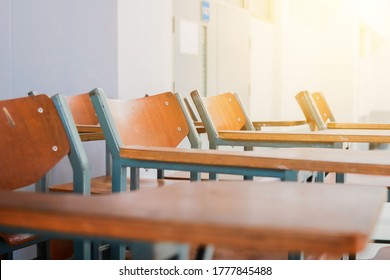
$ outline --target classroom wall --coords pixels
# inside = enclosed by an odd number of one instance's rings
[[[278,110],[275,102],[276,100],[275,93],[277,90],[276,78],[277,64],[277,53],[276,34],[275,34],[277,27],[273,23],[263,21],[252,17],[251,22],[251,71],[251,93],[250,97],[249,110],[252,120],[274,120],[279,117]]]
[[[159,92],[172,90],[173,70],[172,13],[172,0],[56,0],[0,0],[0,98],[23,96],[31,89],[50,94],[74,94],[88,91],[95,87],[102,87],[110,97],[131,98]],[[341,0],[274,0],[274,20],[268,22],[255,18],[251,18],[251,93],[250,112],[254,120],[299,119],[303,117],[294,99],[299,90],[324,91],[338,120],[347,121],[367,118],[372,111],[379,110],[388,111],[390,80],[387,76],[390,60],[390,20],[387,15],[390,10],[388,1],[372,0],[369,5],[358,6],[365,1]],[[86,147],[91,159],[93,174],[100,174],[103,169],[104,144],[88,143]],[[67,179],[69,175],[64,166],[54,177],[59,180]],[[216,47],[209,51],[209,60],[218,55]],[[211,66],[208,77],[216,77],[216,68]],[[215,83],[208,89],[215,92]],[[217,36],[216,29],[209,33]],[[213,0],[212,5],[219,1]]]
[[[390,72],[390,20],[389,16],[390,9],[390,5],[389,1],[383,0],[373,0],[371,1],[360,1],[357,12],[359,28],[359,57],[358,72],[359,86],[357,107],[359,112],[359,118],[363,120],[380,121],[390,122],[390,97],[389,93],[390,87],[390,81],[388,73]]]
[[[59,93],[71,95],[88,91],[96,87],[102,87],[112,96],[116,96],[117,88],[117,38],[116,21],[117,11],[115,2],[108,0],[85,0],[81,1],[75,0],[12,0],[12,27],[13,95],[22,97],[28,91],[32,89],[50,94]]]
[[[97,87],[103,88],[109,97],[131,98],[159,92],[172,90],[172,45],[171,38],[172,0],[148,0],[142,1],[130,0],[56,0],[0,0],[0,60],[0,98],[7,98],[25,96],[29,90],[34,90],[51,95],[58,93],[70,95],[86,92]],[[103,142],[90,142],[84,144],[89,158],[93,175],[103,174],[104,170],[104,154],[105,148]],[[67,160],[63,160],[51,174],[52,183],[67,181],[71,180],[71,171]]]
[[[0,0],[0,37],[1,35],[0,44],[0,97],[4,99],[11,98],[12,94],[12,73],[11,44],[11,0]]]
[[[281,105],[281,119],[303,117],[303,116],[293,97],[301,90],[323,91],[332,107],[336,118],[345,121],[353,121],[356,115],[354,103],[357,89],[356,73],[357,59],[357,31],[356,18],[351,0],[332,0],[328,1],[314,0],[298,0],[292,1],[282,0],[281,29],[281,48],[280,99],[275,102]]]
[[[318,91],[323,91],[332,107],[337,118],[346,121],[351,121],[357,118],[358,113],[356,103],[357,88],[358,38],[357,22],[353,2],[349,0],[333,0],[329,1],[313,0],[274,0],[274,18],[268,22],[254,18],[252,20],[252,45],[251,114],[252,119],[261,120],[280,120],[303,119],[303,115],[295,99],[295,95],[301,90]]]
[[[173,60],[172,56],[173,52],[172,39],[172,21],[173,11],[172,0],[145,0],[141,1],[133,0],[118,0],[118,97],[123,98],[141,97],[147,94],[151,94],[160,93],[166,91],[172,91]]]

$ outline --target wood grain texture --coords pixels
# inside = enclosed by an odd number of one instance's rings
[[[100,125],[82,125],[76,124],[77,129],[79,133],[102,133],[102,130]]]
[[[105,140],[105,138],[103,132],[79,132],[79,134],[81,141],[94,141]]]
[[[54,232],[70,235],[96,237],[106,239],[160,241],[172,241],[244,248],[283,250],[301,250],[309,252],[324,252],[333,253],[356,252],[363,249],[370,235],[382,206],[386,198],[386,190],[382,187],[285,183],[278,183],[238,182],[203,182],[201,183],[183,183],[158,189],[106,196],[93,196],[34,194],[8,192],[1,193],[0,208],[0,225],[3,227],[35,230],[41,232]]]
[[[328,122],[327,124],[327,128],[330,129],[355,129],[362,130],[360,129],[377,130],[390,130],[390,123],[350,123],[332,122]]]
[[[227,131],[225,130],[219,131],[219,138],[226,140],[252,141],[263,142],[268,142],[272,141],[277,142],[287,142],[310,143],[346,143],[350,142],[371,143],[390,143],[390,131],[384,130],[352,129],[328,129],[326,130],[315,131],[307,133],[287,132],[276,132],[254,131]]]
[[[323,93],[321,92],[315,92],[311,94],[313,100],[322,119],[324,123],[331,122],[335,122],[336,120],[325,97]]]
[[[277,126],[296,126],[303,125],[307,124],[305,120],[292,120],[290,121],[254,121],[252,122],[255,128],[256,127],[260,127]]]
[[[183,163],[205,165],[211,165],[229,167],[257,168],[283,170],[297,170],[320,171],[344,173],[353,173],[379,175],[390,175],[390,153],[383,151],[374,151],[352,150],[321,148],[282,148],[266,150],[250,151],[252,152],[208,150],[202,150],[137,146],[128,146],[121,149],[120,153],[121,157],[133,159],[173,163]]]
[[[307,124],[308,124],[311,131],[317,131],[322,126],[318,124],[314,115],[312,106],[310,106],[311,98],[311,97],[308,91],[300,91],[295,97],[295,98],[299,105],[305,117]]]
[[[75,122],[78,125],[90,125],[95,126],[99,125],[98,119],[97,117],[88,93],[83,93],[85,94],[81,94],[73,96],[67,96],[66,99],[70,109]]]
[[[0,189],[6,189],[10,190],[26,186],[36,182],[58,162],[69,153],[70,148],[67,137],[58,114],[54,105],[48,96],[44,95],[36,95],[22,98],[0,101],[0,129],[1,133],[0,142]]]
[[[188,135],[189,129],[186,120],[179,103],[173,93],[168,92],[160,94],[132,100],[122,100],[108,99],[110,110],[119,133],[124,145],[143,145],[156,146],[175,147]]]
[[[218,95],[207,97],[202,98],[206,108],[212,120],[214,126],[217,131],[222,130],[241,130],[245,125],[245,116],[239,103],[233,93],[225,93]]]

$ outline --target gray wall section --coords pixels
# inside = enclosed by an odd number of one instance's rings
[[[49,94],[61,93],[71,95],[88,91],[96,87],[104,88],[109,95],[115,97],[117,90],[117,23],[116,18],[117,12],[115,1],[109,0],[61,0],[57,1],[45,0],[12,0],[12,49],[14,74],[13,79],[13,87],[14,95],[21,96],[32,89]]]
[[[73,95],[89,91],[96,87],[102,87],[109,97],[118,97],[118,65],[117,2],[110,0],[55,0],[12,0],[8,1],[0,0],[0,32],[2,39],[0,43],[0,58],[7,63],[0,63],[0,90],[0,98],[17,97],[26,96],[28,91],[33,90],[50,95],[58,94]],[[91,167],[91,172],[93,176],[105,174],[105,142],[90,142],[84,144]],[[73,180],[69,161],[64,158],[50,174],[50,182],[54,184]]]
[[[12,92],[11,83],[12,79],[11,52],[11,0],[0,0],[0,37],[1,35],[0,44],[0,99],[7,99],[12,97]]]

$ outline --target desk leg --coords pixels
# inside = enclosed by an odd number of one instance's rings
[[[317,174],[315,182],[319,182],[323,183],[324,182],[325,174],[324,172],[317,172]]]
[[[162,169],[158,169],[157,172],[157,179],[164,179],[165,174],[164,176],[164,170]]]
[[[126,250],[126,246],[123,244],[117,244],[115,243],[110,245],[111,255],[111,259],[114,260],[124,260],[125,258]]]
[[[112,159],[110,151],[108,146],[106,143],[106,156],[105,154],[106,160],[106,174],[107,176],[112,175]]]
[[[126,167],[123,167],[120,161],[121,160],[116,160],[114,159],[112,165],[113,163],[112,174],[112,192],[124,192],[126,191],[127,177],[127,172]]]
[[[244,180],[252,181],[254,177],[252,176],[245,175],[243,178],[244,178]],[[252,146],[244,146],[244,151],[252,151],[254,150]]]
[[[199,172],[191,172],[190,175],[190,181],[201,181],[201,173]]]
[[[82,240],[83,241],[76,240],[78,241],[74,241],[74,259],[77,260],[91,260],[91,242]]]
[[[297,182],[298,180],[298,171],[292,170],[287,170],[286,172],[285,170],[285,174],[283,180],[284,181],[288,181]]]
[[[130,191],[132,191],[139,190],[140,184],[140,169],[135,167],[131,167],[130,170]]]
[[[285,174],[284,181],[298,181],[298,171],[290,170],[286,171],[285,170]],[[289,252],[288,255],[288,259],[291,260],[303,260],[304,255],[303,252]]]
[[[304,260],[304,256],[303,252],[289,252],[288,255],[288,260]]]
[[[336,173],[336,183],[345,183],[345,174],[343,173]]]
[[[211,260],[213,256],[214,252],[214,247],[209,245],[201,245],[197,248],[195,258],[197,260]]]

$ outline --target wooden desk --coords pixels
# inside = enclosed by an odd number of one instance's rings
[[[327,122],[326,125],[328,129],[362,129],[381,130],[389,130],[390,128],[390,123],[351,123],[331,122]]]
[[[297,171],[301,170],[346,173],[368,174],[375,175],[390,175],[390,152],[384,151],[347,150],[341,149],[325,148],[321,149],[315,148],[279,148],[266,150],[250,151],[197,150],[193,149],[168,148],[158,147],[133,146],[128,146],[120,149],[120,156],[124,159],[132,161],[128,166],[136,165],[141,168],[146,163],[151,169],[153,162],[157,167],[159,163],[169,163],[180,170],[187,170],[189,166],[201,169],[203,165],[206,170],[213,170],[217,168],[227,168],[228,173],[236,174],[241,174],[242,169],[247,169],[248,175],[259,176],[257,172],[264,170],[287,171],[285,170]],[[237,173],[233,173],[234,169],[240,170]]]
[[[253,121],[252,123],[254,127],[258,130],[261,130],[262,127],[287,127],[298,126],[307,125],[307,122],[304,120],[296,120],[292,121]]]
[[[63,236],[75,236],[96,239],[127,241],[136,239],[148,241],[173,241],[198,244],[213,244],[217,246],[230,246],[263,250],[302,250],[306,252],[326,252],[333,253],[358,252],[365,247],[385,200],[386,191],[384,187],[374,187],[343,185],[326,185],[316,184],[243,182],[239,185],[235,182],[203,182],[199,183],[181,183],[163,188],[145,190],[131,193],[102,196],[85,197],[65,194],[61,195],[4,192],[0,193],[0,228],[5,229],[20,229],[42,233],[51,233]]]
[[[304,145],[313,144],[323,144],[346,143],[354,142],[367,143],[390,143],[390,130],[345,129],[328,129],[330,130],[325,130],[303,133],[305,132],[273,132],[251,131],[220,131],[218,135],[221,139],[234,141],[263,142],[267,142],[272,143],[276,146],[281,143],[288,143],[291,147],[291,143],[296,143]]]
[[[101,125],[76,125],[78,132],[82,141],[92,141],[105,140],[104,135],[100,126]]]

